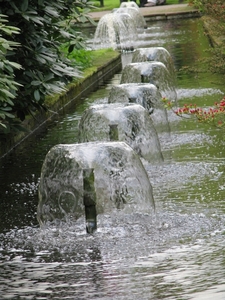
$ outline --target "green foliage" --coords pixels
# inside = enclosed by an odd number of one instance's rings
[[[77,66],[78,66],[83,69],[90,67],[92,64],[92,62],[91,51],[90,51],[83,49],[76,49],[68,55],[69,59],[74,60]]]
[[[189,2],[192,6],[193,5],[201,11],[206,14],[216,18],[216,19],[221,21],[224,22],[225,20],[225,5],[224,0],[189,0]]]
[[[7,21],[7,17],[4,15],[0,15],[0,130],[3,130],[4,132],[8,132],[10,125],[13,126],[15,125],[15,118],[12,112],[14,104],[13,100],[16,98],[19,85],[14,79],[14,69],[19,69],[22,67],[17,63],[13,62],[6,58],[8,52],[14,50],[19,44],[15,42],[9,40],[3,37],[4,34],[8,38],[12,36],[12,34],[19,34],[19,29],[15,27],[6,25]]]
[[[219,47],[213,47],[215,48],[208,49],[208,53],[209,51],[211,54],[210,58],[205,60],[207,61],[208,70],[212,72],[212,73],[225,74],[225,53],[223,48]]]
[[[7,34],[11,34],[11,44],[2,53],[7,61],[12,59],[14,63],[5,63],[5,68],[0,79],[2,85],[7,78],[11,80],[10,87],[7,91],[7,97],[10,101],[10,110],[4,108],[5,114],[9,118],[16,116],[22,121],[26,116],[44,107],[45,96],[65,90],[65,86],[72,78],[81,76],[81,72],[65,54],[60,50],[61,44],[66,42],[70,43],[69,51],[71,52],[77,48],[81,48],[83,44],[83,40],[76,25],[77,21],[84,22],[90,19],[86,16],[90,2],[78,0],[0,0],[0,13],[8,16],[8,27],[1,31],[1,38],[6,39]],[[4,48],[4,41],[0,48]],[[20,28],[20,35],[18,30],[15,28]],[[8,125],[7,132],[10,130]],[[19,47],[14,47],[20,45]]]
[[[189,3],[193,5],[200,10],[204,14],[203,18],[205,25],[206,33],[211,41],[213,47],[208,49],[207,52],[210,53],[209,57],[204,59],[205,65],[207,67],[206,71],[211,71],[209,72],[216,73],[225,74],[225,52],[224,50],[225,42],[224,38],[225,34],[225,5],[224,0],[189,0]]]
[[[91,66],[92,64],[92,58],[91,51],[82,48],[80,49],[71,49],[71,45],[69,42],[68,44],[64,44],[61,49],[62,53],[63,51],[64,53],[74,66],[78,67],[82,70]]]
[[[194,6],[194,7],[198,9],[202,12],[204,12],[204,5],[203,1],[205,0],[189,0],[189,4]]]

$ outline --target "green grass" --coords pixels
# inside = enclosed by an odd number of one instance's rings
[[[98,11],[111,10],[120,6],[120,0],[104,0],[104,7],[100,7],[100,2],[98,1],[92,1],[93,5],[97,7],[91,11]],[[167,0],[166,3],[166,5],[174,4],[178,4],[181,2],[178,0]],[[187,3],[190,1],[186,0],[183,0],[183,3]],[[137,0],[137,4],[139,5],[139,0]]]
[[[82,77],[83,78],[74,78],[74,80],[67,85],[67,89],[69,89],[84,81],[84,80],[98,70],[98,68],[106,64],[111,60],[119,56],[118,52],[112,49],[98,49],[100,50],[96,50],[90,51],[86,51],[86,53],[91,61],[91,65],[83,70]],[[58,101],[61,96],[65,94],[66,95],[64,92],[60,94],[55,94],[50,96],[46,96],[45,101],[45,105],[50,108]]]

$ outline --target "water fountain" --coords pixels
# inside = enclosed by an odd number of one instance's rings
[[[152,62],[132,63],[124,68],[121,81],[139,82],[140,77],[149,82],[153,78],[160,88],[150,83],[140,84],[135,86],[123,85],[115,95],[114,101],[121,98],[123,103],[127,99],[135,99],[136,103],[121,104],[115,103],[93,106],[85,111],[80,121],[80,144],[54,146],[47,155],[42,168],[39,192],[38,219],[41,224],[51,221],[73,218],[77,219],[85,214],[86,218],[86,228],[88,233],[92,233],[97,227],[97,215],[111,213],[115,208],[124,210],[124,213],[131,211],[149,211],[150,204],[154,205],[150,181],[138,155],[138,154],[150,162],[162,161],[162,155],[157,133],[149,114],[153,114],[155,109],[165,112],[159,102],[160,92],[168,96],[172,89],[169,80],[172,76],[162,62]],[[137,67],[141,74],[136,75],[132,66]],[[113,97],[109,97],[109,102],[113,102]],[[167,121],[165,117],[164,125]]]
[[[156,129],[158,133],[161,132],[170,132],[170,129],[168,119],[167,112],[162,101],[162,96],[159,91],[159,90],[154,84],[146,83],[125,83],[123,84],[115,85],[111,88],[108,99],[108,103],[137,103],[144,107],[149,113]]]
[[[165,48],[161,47],[151,47],[147,48],[137,48],[132,57],[132,63],[150,61],[156,61],[161,62],[164,64],[171,75],[171,79],[175,81],[172,84],[175,88],[176,84],[176,77],[174,64],[172,58],[170,54]]]
[[[122,2],[120,6],[120,8],[137,8],[135,9],[139,10],[139,7],[136,2],[132,1],[128,1],[130,2]]]
[[[172,75],[168,70],[165,65],[161,62],[155,61],[145,61],[147,62],[133,63],[129,64],[124,68],[122,72],[121,83],[150,83],[155,85],[159,90],[162,96],[176,103],[177,97],[176,90],[174,84],[174,79]]]
[[[105,48],[109,48],[125,50],[132,49],[134,47],[133,43],[137,38],[137,29],[134,23],[130,14],[126,13],[110,13],[103,16],[100,20],[97,26],[94,37],[94,43],[93,45],[94,49]]]
[[[113,104],[101,104],[92,106],[84,112],[80,121],[79,132],[80,130],[80,142],[99,141],[107,141],[114,140],[126,142],[136,153],[150,162],[154,163],[162,161],[163,159],[157,133],[150,116],[147,111],[143,106],[136,104],[127,104],[115,103]]]
[[[142,30],[146,27],[146,23],[144,17],[140,13],[136,3],[131,3],[130,6],[128,1],[125,6],[123,2],[120,7],[121,8],[116,9],[109,13],[103,16],[99,21],[95,32],[93,45],[94,49],[103,48],[109,48],[118,49],[124,51],[130,51],[134,49],[134,44],[138,37],[138,30]]]
[[[139,32],[143,32],[144,28],[146,28],[147,27],[146,22],[144,18],[141,14],[139,10],[131,6],[132,7],[120,7],[120,8],[115,10],[114,12],[116,15],[119,14],[129,14],[131,17],[133,21],[134,25],[137,29]]]
[[[66,145],[57,145],[50,150],[45,159],[42,169],[39,190],[38,221],[42,224],[57,220],[77,219],[86,213],[86,222],[87,232],[92,232],[92,229],[97,227],[96,218],[97,214],[106,214],[116,209],[123,209],[124,213],[131,211],[148,211],[154,209],[154,203],[151,185],[147,174],[137,154],[125,142],[97,142],[93,143],[86,143]]]

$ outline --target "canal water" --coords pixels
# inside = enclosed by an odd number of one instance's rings
[[[159,136],[165,161],[160,164],[150,164],[142,160],[151,181],[156,207],[155,215],[135,213],[124,215],[121,211],[116,214],[98,216],[98,231],[92,235],[86,235],[84,218],[65,224],[56,224],[40,229],[36,217],[38,198],[37,191],[41,168],[45,156],[52,146],[61,143],[77,143],[78,123],[85,108],[94,103],[106,103],[112,85],[119,84],[121,74],[117,74],[106,85],[91,95],[74,111],[57,120],[44,131],[33,138],[25,145],[18,147],[1,161],[0,178],[0,299],[7,299],[127,299],[157,300],[162,299],[205,299],[223,300],[225,296],[225,199],[224,166],[225,144],[223,131],[209,126],[175,116],[172,111],[168,112],[171,130],[169,139],[160,132]],[[177,90],[179,106],[189,102],[206,107],[222,99],[225,89],[222,76],[208,73],[203,66],[202,57],[208,57],[209,42],[203,33],[201,21],[197,19],[177,20],[149,23],[147,28],[140,36],[139,47],[161,46],[166,48],[172,56],[177,72]],[[130,60],[132,54],[123,54],[124,65]]]

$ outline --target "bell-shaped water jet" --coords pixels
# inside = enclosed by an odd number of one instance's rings
[[[125,13],[130,15],[133,21],[136,28],[139,29],[144,30],[142,29],[147,28],[147,26],[146,22],[144,18],[140,12],[140,11],[133,7],[125,7],[121,8],[121,6],[119,9],[115,10],[115,12],[113,13],[118,14]]]
[[[172,75],[163,63],[155,61],[151,62],[147,61],[148,62],[133,63],[126,65],[122,72],[121,83],[149,83],[153,84],[158,87],[162,97],[165,97],[172,101],[176,102],[177,98],[176,90],[174,84],[174,79]]]
[[[56,145],[47,154],[42,167],[39,189],[39,202],[37,212],[38,222],[42,224],[56,220],[76,219],[86,214],[88,231],[93,231],[97,225],[95,219],[98,214],[105,213],[110,213],[117,209],[123,209],[125,213],[136,211],[147,212],[154,210],[154,201],[152,193],[152,188],[146,171],[139,157],[130,146],[123,142],[95,142],[91,143],[86,143],[66,145]],[[62,205],[68,209],[62,211]]]
[[[104,48],[109,48],[125,50],[133,50],[134,46],[134,41],[137,40],[138,33],[137,32],[137,27],[130,14],[126,13],[110,13],[101,17],[99,21],[95,32],[93,46],[95,49]]]
[[[150,47],[148,48],[139,48],[134,51],[132,58],[132,63],[150,61],[158,61],[163,63],[166,67],[170,73],[174,81],[174,86],[175,84],[175,69],[174,64],[172,58],[170,54],[165,48],[161,47]]]
[[[139,155],[152,163],[159,162],[163,160],[161,149],[156,130],[149,114],[145,108],[138,104],[122,104],[117,103],[113,104],[106,104],[94,105],[87,109],[82,116],[79,126],[80,138],[80,142],[99,141],[110,141],[114,140],[126,142]]]
[[[139,10],[139,7],[136,2],[132,1],[127,1],[129,2],[122,2],[120,6],[120,8],[131,8],[129,7],[133,8],[137,8],[135,9]]]
[[[156,129],[157,129],[157,132],[170,132],[170,128],[168,120],[167,112],[162,101],[162,97],[160,93],[158,88],[152,84],[138,83],[130,83],[126,84],[122,84],[113,86],[112,87],[109,94],[108,101],[110,103],[137,103],[144,107],[149,113]]]

